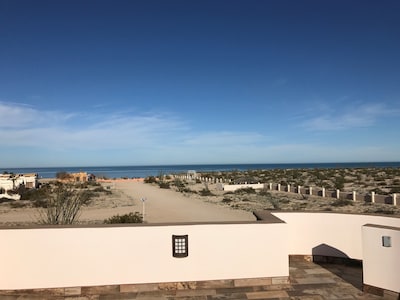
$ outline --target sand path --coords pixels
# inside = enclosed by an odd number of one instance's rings
[[[240,210],[236,210],[205,202],[201,200],[188,197],[174,191],[166,189],[161,189],[157,186],[152,185],[141,182],[114,182],[115,189],[119,190],[132,199],[133,206],[125,209],[138,211],[142,214],[143,205],[142,198],[147,199],[144,201],[145,211],[145,221],[148,223],[173,222],[207,222],[230,221],[254,221],[255,219],[252,213]],[[83,211],[81,218],[85,219],[89,212]]]
[[[94,204],[83,208],[78,221],[84,223],[101,223],[106,219],[118,214],[121,215],[136,211],[142,213],[143,209],[143,203],[140,198],[145,198],[145,223],[196,222],[243,221],[255,221],[256,219],[252,213],[241,210],[236,210],[229,208],[206,202],[201,199],[185,196],[177,192],[141,182],[135,181],[116,181],[102,185],[111,186],[112,194],[110,197],[106,196],[101,201],[96,200]],[[24,224],[28,225],[37,223],[39,215],[38,209],[32,208],[8,209],[0,208],[0,224]]]

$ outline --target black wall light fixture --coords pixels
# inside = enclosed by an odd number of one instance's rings
[[[172,243],[173,253],[173,257],[179,257],[177,258],[187,257],[188,255],[188,235],[172,235]]]

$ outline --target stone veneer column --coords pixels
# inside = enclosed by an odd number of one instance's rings
[[[282,184],[278,183],[277,190],[280,191],[281,189],[281,185]]]

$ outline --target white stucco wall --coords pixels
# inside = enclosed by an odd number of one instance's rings
[[[245,188],[262,189],[264,188],[264,184],[260,183],[256,184],[245,184],[227,185],[223,185],[223,190],[226,191],[235,191],[239,189]]]
[[[400,293],[400,276],[399,272],[400,268],[400,227],[394,228],[371,225],[365,225],[362,229],[364,256],[363,265],[363,279],[364,283],[373,286],[378,287]],[[391,236],[391,247],[382,247],[382,236]]]
[[[0,231],[0,289],[22,289],[102,285],[184,281],[266,277],[289,276],[286,224],[247,223],[245,224],[205,224],[185,225],[79,228],[4,229]],[[189,234],[189,256],[185,258],[172,258],[172,234],[179,235]]]
[[[373,224],[400,227],[400,218],[349,214],[325,213],[285,212],[278,212],[273,214],[288,224],[288,244],[290,254],[302,254],[306,255],[315,254],[348,257],[354,259],[363,259],[362,232],[362,226],[366,224]],[[340,255],[339,251],[344,253]]]

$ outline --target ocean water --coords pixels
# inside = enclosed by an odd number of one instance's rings
[[[142,166],[105,166],[87,167],[83,166],[79,167],[49,167],[27,168],[0,168],[0,173],[6,172],[12,172],[16,174],[23,173],[38,173],[40,178],[55,178],[57,172],[64,171],[70,173],[80,172],[81,171],[98,176],[104,176],[108,178],[134,178],[152,176],[157,176],[161,173],[166,174],[172,174],[185,173],[189,170],[194,170],[197,172],[234,171],[259,170],[284,169],[304,169],[327,168],[400,168],[400,162],[367,162],[357,163],[299,163],[277,164],[210,164],[188,165],[164,165]]]

